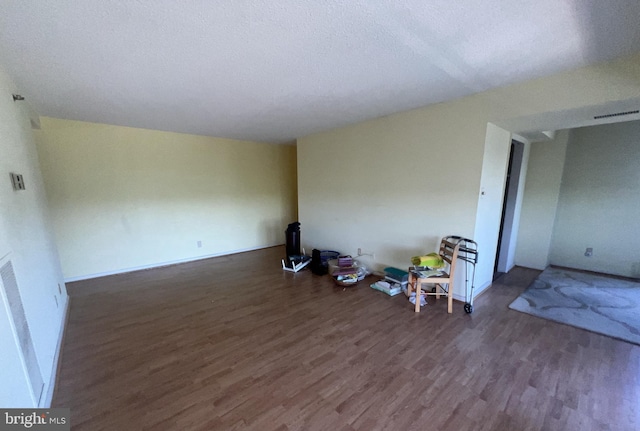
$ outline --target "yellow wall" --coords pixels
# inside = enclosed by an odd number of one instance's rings
[[[593,66],[474,95],[469,97],[369,121],[298,139],[298,176],[300,220],[302,224],[302,243],[308,248],[329,248],[354,255],[359,247],[365,252],[375,254],[375,258],[363,257],[363,261],[378,269],[391,265],[406,269],[412,255],[435,251],[439,237],[452,234],[478,238],[480,255],[476,285],[480,290],[490,285],[495,256],[510,135],[504,131],[514,124],[535,120],[536,115],[596,105],[632,98],[640,98],[640,55],[617,61]],[[464,297],[463,286],[456,286],[456,297]]]
[[[283,243],[286,225],[297,218],[296,187],[296,151],[294,146],[281,146],[49,118],[43,117],[37,137],[39,155],[65,278],[75,279],[275,245]]]
[[[482,167],[475,162],[482,159],[486,123],[467,116],[469,121],[459,130],[450,130],[445,119],[454,112],[436,112],[433,116],[425,116],[421,111],[413,111],[311,136],[298,140],[298,169],[299,205],[303,243],[310,247],[335,249],[344,253],[355,254],[358,248],[376,254],[375,261],[404,267],[410,256],[433,249],[441,232],[451,232],[453,226],[466,226],[456,232],[469,237],[473,235],[474,212],[477,205],[477,191],[464,186],[469,182],[478,184]],[[439,208],[453,205],[469,208],[444,217]],[[450,170],[461,171],[463,175],[451,175]],[[456,135],[464,139],[454,139]]]

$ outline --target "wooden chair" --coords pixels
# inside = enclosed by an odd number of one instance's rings
[[[416,293],[415,312],[420,312],[420,302],[422,296],[434,295],[438,300],[441,295],[448,297],[448,313],[452,314],[453,293],[455,269],[459,251],[460,244],[449,241],[444,237],[440,244],[438,255],[439,254],[445,263],[445,268],[442,269],[442,275],[426,277],[418,271],[413,268],[409,268],[408,285],[408,295],[415,291]],[[435,284],[430,292],[422,291],[422,284]]]

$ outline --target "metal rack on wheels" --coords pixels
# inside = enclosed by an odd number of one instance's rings
[[[458,236],[448,236],[444,239],[454,244],[460,244],[458,255],[458,259],[465,262],[465,302],[464,309],[467,314],[473,313],[473,295],[475,279],[475,271],[478,260],[478,247],[476,242],[470,239]],[[472,268],[471,285],[469,290],[469,264]]]

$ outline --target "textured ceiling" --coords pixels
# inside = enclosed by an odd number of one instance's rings
[[[1,0],[0,5],[0,67],[8,72],[40,115],[154,129],[267,142],[287,142],[304,135],[426,105],[640,51],[639,0],[457,0],[334,0],[312,1],[288,0]]]

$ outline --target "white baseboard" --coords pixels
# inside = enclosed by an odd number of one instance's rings
[[[67,283],[84,280],[102,277],[111,275],[122,274],[136,271],[162,267],[167,266],[207,259],[215,257],[225,256],[240,253],[258,250],[282,245],[284,244],[278,244],[268,245],[241,249],[231,250],[218,253],[168,261],[133,267],[124,268],[110,271],[83,275],[70,277],[64,279],[65,283]]]
[[[474,298],[478,296],[478,295],[482,293],[487,289],[492,286],[492,283],[493,282],[489,281],[479,287],[476,287],[474,290],[474,295],[473,293]]]
[[[487,288],[488,288],[493,284],[490,282],[488,282],[479,287],[475,287],[472,294],[474,299],[480,294],[484,292]],[[453,298],[461,302],[466,302],[465,296],[454,293]],[[471,287],[468,288],[471,289]],[[468,293],[471,294],[471,292]]]
[[[62,354],[63,343],[67,325],[69,314],[69,308],[70,298],[66,294],[65,307],[63,311],[63,316],[59,333],[55,354],[52,365],[51,375],[48,383],[46,395],[41,401],[40,408],[50,408],[52,403],[53,398],[57,381],[58,372],[60,368],[60,362]]]

